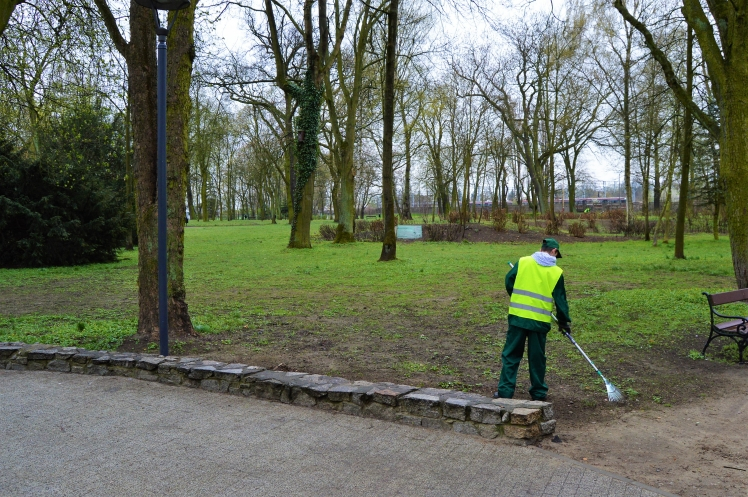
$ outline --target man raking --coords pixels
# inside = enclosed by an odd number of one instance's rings
[[[556,308],[558,323],[560,330],[571,333],[569,312],[562,269],[556,265],[557,259],[562,257],[558,242],[552,238],[545,238],[540,250],[529,256],[521,258],[506,275],[505,280],[506,289],[510,296],[507,337],[502,354],[502,368],[498,385],[498,391],[494,393],[494,398],[512,398],[515,392],[518,369],[527,343],[529,368],[531,384],[529,392],[533,400],[545,400],[549,389],[545,383],[546,361],[545,348],[547,335],[551,327],[554,303]]]

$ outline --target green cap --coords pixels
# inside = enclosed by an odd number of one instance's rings
[[[557,249],[557,258],[562,258],[562,256],[560,252],[560,247],[558,241],[553,238],[547,238],[543,240],[543,245],[549,248],[550,249]]]

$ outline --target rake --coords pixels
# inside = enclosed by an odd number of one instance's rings
[[[593,362],[574,339],[571,334],[564,330],[561,330],[564,336],[574,345],[603,380],[607,391],[609,402],[621,402],[625,400],[624,396],[616,386],[603,376],[603,375]],[[558,324],[558,319],[552,312],[551,314],[552,319]],[[513,268],[515,266],[510,262],[507,263]]]

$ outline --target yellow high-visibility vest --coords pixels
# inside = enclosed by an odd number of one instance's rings
[[[541,266],[530,255],[520,259],[516,278],[509,305],[509,314],[542,322],[550,323],[554,302],[552,293],[563,272],[558,266]]]

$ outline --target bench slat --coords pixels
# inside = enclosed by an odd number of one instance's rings
[[[709,294],[709,298],[711,301],[712,305],[721,305],[741,301],[748,301],[748,288],[733,291],[714,294]]]
[[[715,323],[715,327],[722,331],[730,331],[731,328],[735,328],[740,325],[744,323],[744,321],[740,319],[736,319],[738,320],[734,320],[721,323]]]

